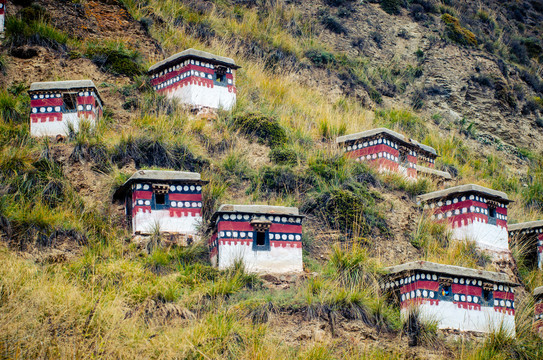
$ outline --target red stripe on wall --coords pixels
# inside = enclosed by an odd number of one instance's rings
[[[196,201],[201,202],[202,200],[202,194],[189,194],[176,193],[172,193],[168,194],[169,201]]]
[[[62,121],[62,113],[48,113],[46,114],[31,114],[31,121],[34,123],[40,122],[42,123],[48,121]],[[49,118],[49,120],[46,119]]]
[[[475,286],[456,284],[452,284],[452,292],[456,294],[460,294],[476,296],[481,296],[482,294],[482,288]]]
[[[380,144],[378,145],[370,146],[352,151],[347,152],[348,157],[359,157],[368,155],[377,154],[380,152],[386,152],[395,156],[399,156],[399,151],[385,144]]]
[[[62,106],[63,104],[63,99],[61,98],[51,98],[47,99],[35,99],[31,100],[31,107],[44,107],[53,106],[51,107],[58,106]]]
[[[133,192],[133,197],[136,199],[152,199],[152,195],[153,193],[154,192],[150,191],[137,190]]]
[[[218,225],[218,231],[254,231],[253,226],[249,222],[241,221],[220,221]],[[302,225],[296,225],[282,224],[272,223],[269,231],[276,233],[302,233]]]
[[[510,300],[514,301],[514,293],[498,291],[494,291],[494,298],[498,300],[499,299]]]

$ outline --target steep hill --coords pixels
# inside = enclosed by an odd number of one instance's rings
[[[541,273],[525,266],[522,249],[514,249],[514,260],[498,263],[469,243],[450,242],[446,228],[430,224],[414,201],[416,195],[446,186],[474,182],[507,192],[515,201],[508,211],[511,223],[543,218],[543,32],[543,2],[539,0],[474,2],[457,0],[369,1],[196,0],[8,1],[5,39],[2,46],[0,88],[0,357],[13,358],[324,358],[543,358],[540,343],[530,331],[533,308],[532,289],[543,284]],[[304,272],[303,276],[257,277],[239,269],[220,272],[210,267],[205,245],[147,251],[131,242],[122,207],[111,204],[111,193],[135,171],[146,167],[198,171],[210,182],[204,189],[205,221],[220,203],[261,203],[296,206],[307,216],[304,226]],[[422,325],[418,347],[409,347],[397,307],[387,302],[377,283],[383,267],[419,259],[505,272],[524,285],[517,293],[517,339],[437,332],[431,324]],[[231,113],[222,112],[202,117],[160,97],[153,93],[144,70],[154,63],[189,46],[234,58],[242,67],[238,73],[238,104]],[[28,137],[29,99],[26,92],[31,82],[91,78],[99,88],[106,107],[105,120],[95,129],[84,129],[61,143]],[[378,126],[387,126],[436,148],[441,157],[436,166],[453,174],[455,179],[445,184],[428,178],[410,183],[400,177],[379,175],[365,166],[342,158],[334,137]]]

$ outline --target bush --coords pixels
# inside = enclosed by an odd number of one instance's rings
[[[269,157],[271,161],[279,165],[297,165],[298,161],[298,155],[295,150],[296,149],[290,148],[276,147],[270,151]]]
[[[325,13],[320,15],[320,19],[321,23],[325,26],[325,28],[337,34],[345,34],[347,33],[347,29],[339,22],[337,18],[329,14]]]
[[[422,139],[429,133],[425,123],[422,120],[412,113],[406,110],[397,110],[393,109],[391,110],[376,110],[374,122],[377,125],[381,125],[388,128],[406,132],[410,136],[416,139]]]
[[[379,230],[381,234],[388,235],[390,232],[386,221],[376,208],[376,195],[372,193],[363,185],[356,183],[347,183],[340,187],[333,187],[328,190],[318,193],[313,194],[302,204],[301,211],[307,214],[312,214],[320,218],[329,226],[335,229],[354,236],[367,236],[372,234],[372,230]]]
[[[21,124],[27,122],[29,117],[29,100],[27,96],[22,94],[20,95],[13,95],[8,91],[4,90],[0,90],[0,116],[1,120],[7,123]]]
[[[479,75],[473,75],[471,76],[471,80],[483,86],[487,87],[494,88],[494,79],[493,77],[486,74],[483,74]]]
[[[90,44],[86,50],[85,55],[103,71],[107,71],[116,75],[124,75],[129,77],[133,77],[144,74],[144,70],[140,62],[141,55],[138,51],[127,48],[122,42],[106,42],[99,44]]]
[[[336,62],[335,56],[331,53],[330,53],[323,50],[313,49],[306,52],[305,55],[313,64],[319,67],[323,67],[329,64],[335,64]]]
[[[304,192],[311,188],[314,184],[314,181],[310,178],[300,174],[288,166],[265,166],[260,169],[258,174],[254,177],[252,186],[253,190],[257,190],[265,194],[272,195],[270,194],[289,195]]]
[[[59,51],[66,51],[67,49],[66,45],[68,40],[68,36],[59,30],[50,25],[43,20],[33,21],[29,21],[11,16],[13,17],[7,17],[5,26],[6,42],[8,46],[16,47],[26,45],[34,45],[46,47]]]
[[[398,15],[400,12],[401,1],[399,0],[381,0],[380,3],[382,9],[386,12],[392,15]]]
[[[445,34],[448,38],[457,43],[464,45],[471,46],[475,46],[478,44],[477,40],[475,36],[472,32],[465,28],[461,26],[459,20],[453,16],[449,14],[443,14],[441,18],[446,25],[446,29]]]
[[[131,160],[135,162],[136,168],[147,167],[154,167],[169,168],[177,170],[196,171],[200,171],[208,165],[208,161],[193,154],[184,143],[171,143],[159,137],[152,137],[145,135],[137,137],[130,136],[127,138],[123,138],[114,148],[112,152],[112,161],[121,167],[127,165]]]
[[[271,147],[279,146],[285,144],[287,140],[286,130],[281,126],[275,117],[266,115],[261,113],[252,112],[252,113],[237,114],[233,116],[232,121],[233,127],[249,137],[254,136],[256,137],[259,143],[266,144]]]

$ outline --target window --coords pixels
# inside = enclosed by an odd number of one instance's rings
[[[270,251],[269,230],[271,226],[271,222],[263,216],[259,218],[255,216],[251,221],[251,225],[253,228],[253,251]]]
[[[223,66],[217,66],[216,69],[215,74],[216,72],[216,81],[221,83],[225,83],[226,82],[226,78],[227,68]]]
[[[399,163],[403,165],[406,165],[408,161],[407,152],[402,150],[400,150],[399,153]]]
[[[483,289],[482,294],[483,299],[486,301],[490,301],[492,298],[492,291],[488,289]]]
[[[77,102],[76,95],[75,93],[67,93],[63,94],[63,101],[65,108],[65,110],[69,112],[71,111],[75,111],[76,109]]]
[[[496,225],[497,215],[496,211],[496,207],[490,204],[488,206],[488,224],[495,225]]]
[[[165,203],[165,194],[161,194],[157,193],[155,195],[155,201],[157,205],[164,205]]]
[[[264,232],[257,232],[256,235],[256,245],[259,246],[265,246],[266,244],[266,233]]]

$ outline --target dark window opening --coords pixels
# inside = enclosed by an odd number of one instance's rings
[[[165,203],[165,194],[161,193],[155,193],[155,203],[158,205],[164,205]]]
[[[266,244],[266,233],[264,232],[256,232],[256,245],[259,246],[265,246]]]
[[[226,76],[225,74],[217,74],[216,79],[217,77],[217,82],[225,82]]]
[[[490,301],[492,297],[492,291],[487,289],[483,289],[482,294],[483,299],[486,301]]]
[[[489,217],[496,218],[496,208],[494,207],[489,207],[488,209],[488,213]]]
[[[64,94],[63,95],[63,101],[66,111],[75,111],[76,109],[77,103],[76,94],[72,93],[66,93]]]

